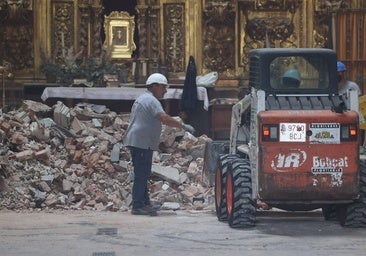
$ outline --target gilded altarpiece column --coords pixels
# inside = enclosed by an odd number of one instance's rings
[[[185,4],[165,4],[163,9],[164,25],[164,49],[165,63],[168,67],[168,71],[173,73],[184,72],[185,68],[185,53],[186,49],[185,44],[186,39],[185,24]]]
[[[100,56],[102,46],[101,37],[102,15],[103,8],[100,0],[81,0],[77,1],[69,0],[52,0],[51,9],[51,38],[51,57],[56,60],[63,58],[72,50],[74,55],[81,50],[86,54],[90,56]]]
[[[29,76],[34,68],[34,53],[33,49],[34,45],[33,43],[34,31],[33,25],[34,19],[34,6],[32,0],[15,0],[11,1],[1,0],[0,5],[0,64],[5,66],[9,65],[16,74],[16,76]]]
[[[252,49],[267,47],[288,48],[306,47],[306,40],[304,40],[305,29],[303,22],[304,17],[303,6],[303,0],[279,0],[275,1],[261,0],[239,0],[239,4],[240,16],[239,20],[240,32],[239,45],[240,55],[239,64],[243,69],[244,73],[248,75],[248,52]]]
[[[231,78],[235,76],[235,52],[236,33],[235,28],[236,14],[234,1],[223,1],[218,0],[216,1],[206,1],[203,7],[202,20],[203,28],[202,45],[203,67],[203,72],[218,71],[221,77]]]
[[[161,30],[160,53],[159,57],[162,61],[162,65],[167,67],[167,69],[172,77],[177,77],[185,75],[186,70],[188,63],[189,57],[192,56],[195,58],[196,66],[198,74],[201,74],[202,66],[202,19],[201,15],[202,11],[202,1],[192,0],[161,0],[160,3],[162,10],[160,20],[161,18]]]
[[[100,56],[102,47],[101,36],[101,27],[103,23],[102,17],[103,13],[103,8],[102,4],[100,0],[79,0],[78,6],[79,8],[79,16],[80,24],[78,28],[79,34],[79,42],[80,48],[83,46],[89,56]]]
[[[76,44],[75,35],[74,24],[78,24],[75,21],[75,16],[74,1],[70,0],[52,0],[51,15],[52,19],[51,26],[51,55],[55,60],[64,59],[70,49],[71,50],[75,51]]]
[[[188,58],[192,55],[196,58],[197,70],[201,71],[202,63],[201,46],[202,48],[201,17],[202,5],[200,1],[192,0],[163,0],[159,1],[145,0],[139,0],[136,9],[138,14],[137,24],[139,36],[138,48],[138,73],[143,75],[143,66],[145,62],[149,64],[149,72],[159,68],[161,72],[167,71],[171,77],[177,77],[185,73]]]
[[[143,0],[139,0],[136,9],[138,15],[137,23],[139,39],[138,46],[139,46],[138,51],[136,71],[136,75],[139,79],[138,83],[139,82],[143,82],[151,71],[152,67],[158,65],[160,48],[159,49],[160,35],[160,6],[149,3]]]

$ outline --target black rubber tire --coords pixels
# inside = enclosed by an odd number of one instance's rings
[[[256,204],[252,197],[252,183],[250,163],[249,159],[240,159],[233,160],[229,166],[227,176],[227,182],[226,187],[227,195],[227,199],[228,222],[231,228],[249,228],[255,226],[256,214]]]
[[[230,163],[233,159],[237,159],[238,157],[237,155],[227,154],[223,154],[225,155],[220,155],[218,161],[218,167],[215,174],[215,203],[216,215],[219,221],[227,221],[227,217],[228,217],[227,213],[226,204],[226,187],[227,169]]]
[[[366,161],[362,160],[360,162],[360,198],[351,204],[340,206],[338,208],[337,214],[341,225],[345,227],[357,228],[366,227]]]

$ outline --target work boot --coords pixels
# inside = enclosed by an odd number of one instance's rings
[[[131,210],[131,214],[134,215],[142,215],[157,216],[157,211],[150,206],[144,206],[140,208],[134,208]]]
[[[158,211],[161,209],[161,204],[153,204],[155,203],[148,205],[147,206],[152,208],[153,210]]]

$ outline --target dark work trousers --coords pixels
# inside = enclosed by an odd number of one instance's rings
[[[150,205],[150,201],[148,191],[147,182],[150,176],[151,172],[152,162],[153,150],[148,149],[144,149],[133,147],[129,147],[130,151],[131,151],[132,161],[134,168],[134,180],[132,192],[132,205],[133,209],[137,209],[142,207],[146,205]]]

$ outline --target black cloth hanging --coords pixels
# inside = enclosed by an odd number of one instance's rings
[[[198,101],[197,92],[197,87],[196,80],[197,72],[194,57],[190,55],[189,62],[187,68],[186,73],[182,95],[180,103],[180,107],[181,111],[185,112],[189,112],[195,109],[196,109]]]

